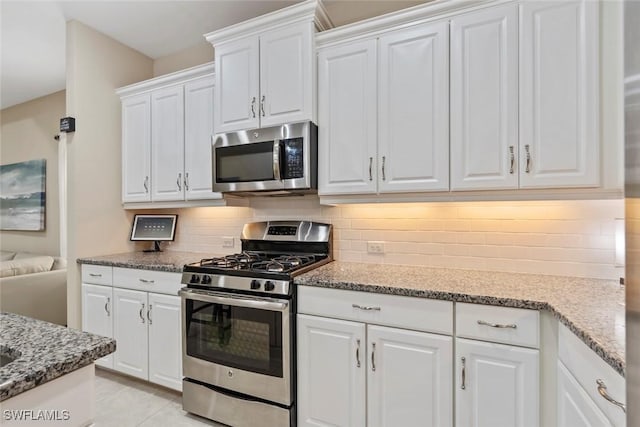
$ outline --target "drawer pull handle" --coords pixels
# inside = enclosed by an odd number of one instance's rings
[[[504,329],[516,329],[518,325],[514,324],[502,324],[490,323],[482,320],[478,320],[477,323],[480,325],[487,326],[495,328]]]
[[[381,307],[377,306],[361,306],[357,304],[352,304],[352,307],[355,308],[362,310],[369,311],[381,311]]]
[[[466,389],[466,359],[465,357],[461,357],[462,372],[461,373],[461,389],[464,390]]]
[[[90,273],[89,272],[89,276],[94,277],[102,277],[102,274]]]
[[[374,343],[372,343],[372,352],[371,357],[372,367],[372,371],[374,371],[376,370],[375,361],[375,356],[376,344]]]
[[[360,356],[360,341],[358,338],[357,343],[356,355],[357,367],[359,368],[361,367]]]
[[[607,391],[607,387],[602,379],[597,379],[596,381],[598,393],[606,400],[614,405],[619,407],[625,414],[626,412],[626,406],[622,403],[617,401],[608,395]]]
[[[143,283],[152,284],[156,282],[154,280],[150,280],[139,278],[139,281]]]

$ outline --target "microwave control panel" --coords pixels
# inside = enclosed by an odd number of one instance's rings
[[[284,146],[284,159],[285,163],[284,168],[283,178],[288,179],[303,178],[304,174],[303,165],[304,165],[303,152],[303,138],[291,138],[282,141]]]

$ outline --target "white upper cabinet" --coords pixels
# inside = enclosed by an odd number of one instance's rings
[[[243,129],[257,128],[259,124],[259,81],[258,77],[259,67],[259,40],[257,36],[251,36],[215,47],[216,81],[215,103],[216,107],[214,115],[215,119],[215,132],[220,133]]]
[[[152,144],[151,154],[152,158],[152,177],[151,184],[153,201],[180,200],[184,198],[184,104],[183,86],[175,86],[152,92],[151,96],[152,124],[151,128]]]
[[[514,4],[456,16],[451,21],[451,190],[488,189],[514,189],[518,187],[518,33],[517,29],[518,5]]]
[[[448,22],[436,22],[386,34],[379,38],[340,44],[321,49],[318,56],[319,177],[319,195],[364,194],[449,190],[448,61]]]
[[[378,43],[379,55],[378,112],[378,140],[379,192],[395,192],[449,190],[449,67],[448,62],[449,42],[448,25],[446,21],[418,26],[381,36]]]
[[[122,98],[122,128],[123,202],[126,208],[139,208],[225,205],[221,194],[212,191],[212,169],[211,146],[213,135],[215,82],[212,63],[199,66],[118,89],[117,93]]]
[[[123,99],[122,104],[122,194],[123,202],[149,202],[151,198],[150,186],[151,172],[150,160],[151,140],[151,102],[149,93]]]
[[[216,110],[214,124],[215,134],[303,121],[315,121],[315,100],[316,90],[315,31],[327,29],[331,24],[320,1],[309,0],[205,35],[206,39],[215,47],[216,91],[215,100]]]
[[[376,121],[377,79],[376,40],[367,40],[324,50],[319,53],[318,60],[319,109],[318,114],[319,127],[318,134],[318,182],[320,194],[338,194],[375,193],[377,188],[377,162],[376,157],[377,125]]]
[[[184,183],[186,200],[207,199],[217,198],[220,194],[212,192],[212,161],[211,144],[213,132],[214,96],[214,88],[215,80],[211,75],[188,83],[184,85],[184,106],[185,110],[184,121],[185,134],[184,139]]]
[[[530,187],[599,186],[599,168],[598,48],[599,38],[598,12],[599,1],[567,1],[523,2],[520,7],[520,146],[524,153],[520,153],[520,187]]]
[[[280,29],[270,31],[260,35],[260,98],[259,102],[260,124],[263,127],[306,120],[310,120],[313,109],[312,71],[315,64],[312,53],[313,23],[304,23]]]

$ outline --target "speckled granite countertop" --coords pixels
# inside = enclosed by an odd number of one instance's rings
[[[192,252],[166,251],[161,252],[134,252],[84,258],[80,258],[76,261],[81,264],[89,264],[128,268],[162,271],[173,272],[181,272],[185,264],[196,262],[202,259],[219,255],[216,254]]]
[[[0,316],[0,353],[17,359],[0,368],[0,401],[2,401],[90,364],[96,360],[115,351],[116,347],[115,340],[11,313],[2,312]]]
[[[404,266],[340,262],[336,261],[297,277],[294,282],[303,285],[371,292],[511,307],[548,310],[621,375],[625,376],[625,324],[624,291],[616,281],[541,275]]]

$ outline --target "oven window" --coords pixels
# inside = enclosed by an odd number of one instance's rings
[[[274,141],[263,142],[216,148],[216,182],[221,183],[253,182],[258,181],[269,181],[274,180],[273,163],[273,153]]]
[[[189,356],[232,367],[276,377],[283,377],[282,313],[278,312],[205,302],[186,299],[186,351]]]

